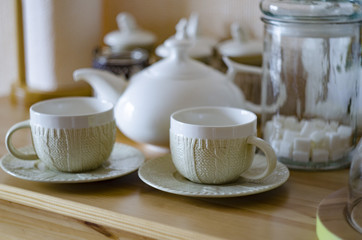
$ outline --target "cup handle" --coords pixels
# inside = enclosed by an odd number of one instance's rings
[[[12,143],[12,135],[18,130],[26,128],[30,128],[30,122],[29,120],[25,120],[25,121],[14,124],[8,131],[6,135],[5,142],[7,149],[13,156],[19,159],[26,160],[35,160],[39,159],[37,155],[38,154],[27,154],[23,153],[17,149],[16,149]]]
[[[243,176],[243,177],[248,180],[253,181],[261,180],[270,175],[274,170],[276,166],[277,162],[277,158],[275,153],[273,149],[267,142],[262,139],[255,136],[249,136],[247,139],[247,143],[250,144],[254,145],[263,151],[266,157],[266,159],[267,165],[265,171],[259,174],[255,175],[248,175],[250,174]]]

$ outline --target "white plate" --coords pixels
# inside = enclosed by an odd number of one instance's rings
[[[68,173],[55,171],[48,168],[39,160],[29,161],[31,160],[21,160],[16,158],[9,154],[2,157],[1,160],[0,165],[3,170],[9,174],[18,178],[33,181],[40,182],[63,183],[70,183],[91,182],[111,179],[123,176],[135,171],[141,166],[145,159],[144,155],[137,149],[127,145],[119,143],[115,143],[113,150],[109,159],[102,164],[102,166],[92,171],[79,173]],[[34,152],[33,147],[32,146],[28,146],[21,149],[22,152]]]
[[[171,155],[169,154],[164,156],[146,161],[139,169],[138,174],[142,181],[155,188],[163,191],[175,194],[194,197],[207,197],[211,198],[233,197],[250,195],[268,191],[276,188],[286,182],[289,177],[289,169],[283,164],[278,162],[276,168],[272,174],[261,181],[253,182],[248,182],[241,176],[236,182],[220,185],[214,185],[200,184],[189,181],[178,173],[172,161]],[[248,173],[264,171],[265,156],[257,154],[252,166],[248,171]]]

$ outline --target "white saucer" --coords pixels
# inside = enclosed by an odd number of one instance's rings
[[[4,156],[0,160],[0,165],[3,170],[9,174],[18,178],[33,181],[40,182],[63,183],[75,183],[88,182],[101,181],[115,178],[126,175],[137,170],[141,166],[145,159],[144,155],[137,149],[127,145],[119,143],[115,143],[112,153],[108,160],[102,164],[102,166],[92,171],[80,173],[67,173],[55,171],[48,168],[39,160],[29,161],[31,160],[21,160],[16,158],[9,154]],[[33,147],[32,146],[28,146],[21,149],[22,152],[34,152]]]
[[[241,176],[236,182],[220,185],[212,185],[200,184],[189,181],[178,173],[172,161],[171,155],[168,154],[164,156],[146,161],[139,169],[138,174],[142,181],[151,186],[162,191],[180,195],[195,197],[207,197],[211,198],[233,197],[250,195],[268,191],[276,188],[286,182],[289,177],[289,169],[283,164],[278,162],[275,170],[269,177],[257,182],[248,182]],[[257,154],[252,166],[248,171],[248,173],[255,172],[259,172],[264,169],[265,157],[262,155]]]

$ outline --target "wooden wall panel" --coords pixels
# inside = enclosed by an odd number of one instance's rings
[[[0,97],[9,94],[10,90],[10,85],[19,77],[18,72],[18,60],[16,26],[15,12],[16,0],[1,0],[0,3],[0,61]]]

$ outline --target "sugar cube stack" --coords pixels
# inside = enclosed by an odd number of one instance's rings
[[[291,159],[297,162],[321,162],[336,161],[340,159],[351,149],[353,130],[350,126],[342,125],[335,121],[327,121],[320,119],[303,120],[299,121],[295,116],[285,116],[275,115],[272,119],[266,123],[264,131],[264,139],[270,143],[278,156]]]

